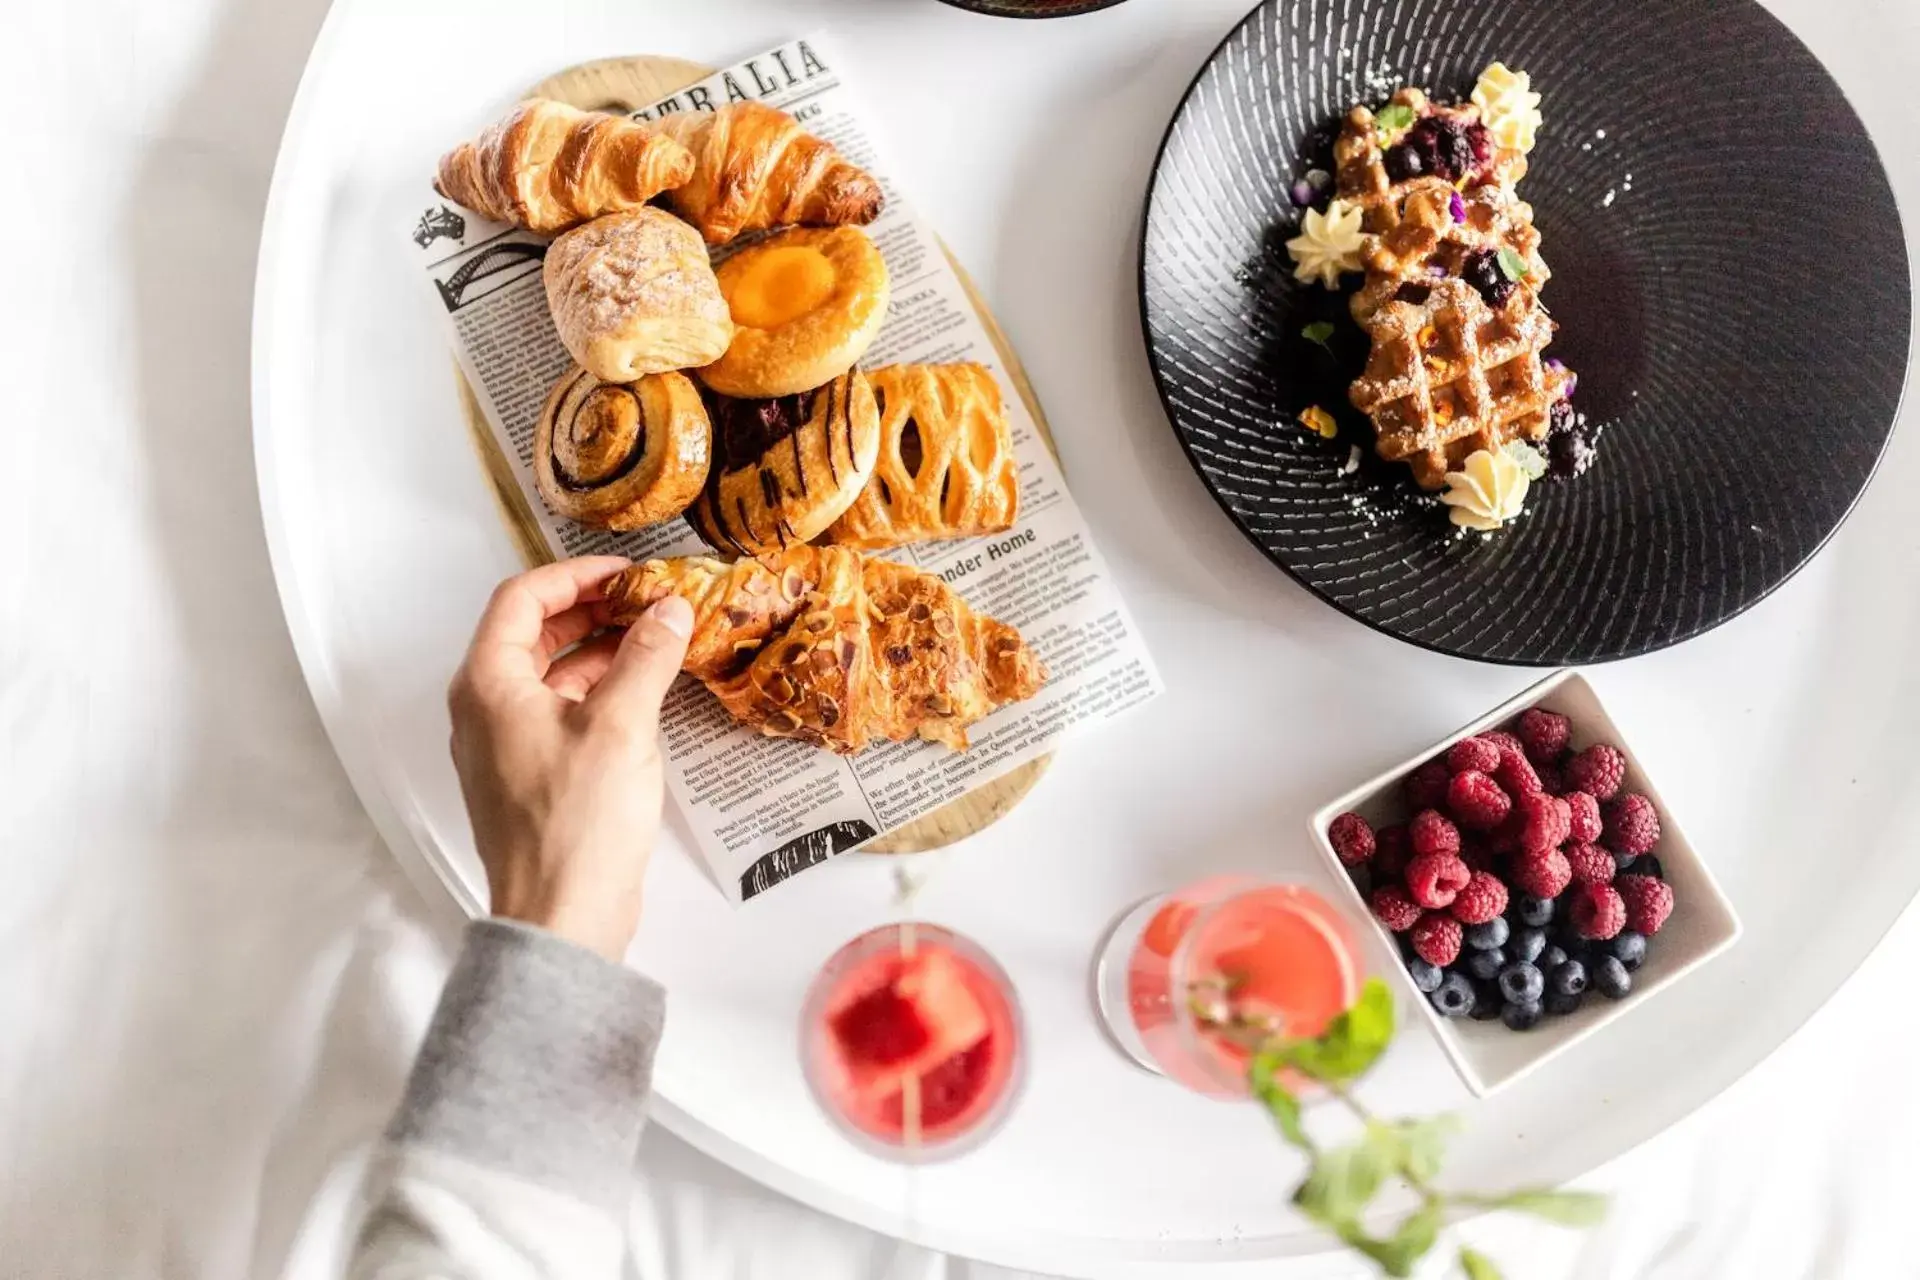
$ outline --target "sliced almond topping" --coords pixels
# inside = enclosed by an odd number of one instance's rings
[[[944,637],[949,637],[955,634],[957,626],[952,616],[944,613],[937,616],[933,619],[932,627],[935,633]]]
[[[789,711],[782,709],[776,711],[769,716],[764,726],[765,732],[783,736],[790,735],[802,725],[800,719]]]
[[[826,727],[831,728],[840,720],[841,710],[837,701],[830,696],[822,693],[817,699],[817,706],[821,723]]]
[[[932,609],[925,601],[915,600],[908,610],[908,615],[911,621],[919,623],[927,622],[932,616]]]
[[[793,643],[787,647],[780,660],[782,665],[791,666],[803,661],[808,653],[807,647],[799,643]]]
[[[783,576],[781,583],[782,594],[790,601],[799,601],[806,593],[806,584],[797,571],[789,568]]]
[[[788,704],[794,701],[797,691],[795,685],[787,676],[776,672],[763,687],[763,691],[768,698],[779,704]]]
[[[824,635],[834,628],[834,616],[831,611],[821,610],[807,615],[801,620],[800,628],[804,633],[814,635]]]
[[[954,711],[954,705],[950,697],[940,691],[927,694],[924,700],[925,708],[933,714],[939,716],[951,716]]]

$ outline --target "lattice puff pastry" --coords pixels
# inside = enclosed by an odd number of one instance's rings
[[[757,560],[724,561],[703,557],[650,561],[618,573],[602,589],[613,622],[626,625],[666,594],[681,594],[695,606],[695,624],[684,669],[703,681],[735,718],[769,736],[794,737],[845,755],[855,753],[880,740],[906,741],[916,736],[965,750],[968,727],[1000,706],[1034,695],[1046,677],[1037,656],[1012,626],[977,614],[939,578],[904,565],[862,556],[845,548],[800,545]]]
[[[853,504],[827,532],[828,542],[866,550],[883,549],[931,539],[969,537],[1011,529],[1018,516],[1019,479],[1010,430],[996,378],[986,367],[970,363],[888,366],[868,373],[879,415],[879,450],[874,474]]]

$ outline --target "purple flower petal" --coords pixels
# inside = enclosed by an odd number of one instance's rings
[[[1450,195],[1449,206],[1450,213],[1455,223],[1465,223],[1467,219],[1467,212],[1465,203],[1460,193],[1456,191]]]
[[[1557,371],[1565,370],[1565,364],[1559,359],[1555,357],[1548,357],[1543,360],[1544,367]]]
[[[1290,198],[1295,206],[1304,208],[1310,206],[1313,202],[1316,194],[1313,188],[1303,179],[1293,183],[1290,192]]]

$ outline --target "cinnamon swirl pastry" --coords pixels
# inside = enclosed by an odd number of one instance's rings
[[[714,548],[736,554],[758,555],[812,540],[830,526],[856,499],[874,471],[879,445],[878,418],[873,392],[864,373],[853,369],[813,391],[763,400],[737,400],[711,395],[707,403],[714,429],[715,455],[704,489],[687,513],[690,524]]]
[[[711,430],[707,412],[695,384],[679,373],[655,374],[631,383],[604,383],[589,372],[575,367],[560,379],[547,398],[536,427],[533,462],[537,487],[552,512],[593,527],[626,531],[657,524],[682,513],[697,496],[708,476]]]

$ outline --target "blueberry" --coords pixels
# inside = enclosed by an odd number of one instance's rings
[[[1495,251],[1483,249],[1469,254],[1462,262],[1461,277],[1479,292],[1488,305],[1496,309],[1503,305],[1516,286],[1514,282],[1507,279],[1499,266]]]
[[[1465,946],[1475,950],[1489,950],[1501,947],[1507,942],[1510,932],[1509,926],[1503,917],[1496,917],[1490,921],[1469,927],[1464,934]]]
[[[1647,949],[1647,941],[1644,935],[1625,929],[1607,944],[1607,950],[1619,960],[1628,972],[1636,971],[1645,960]]]
[[[1475,1003],[1470,1016],[1477,1021],[1490,1021],[1498,1018],[1503,1002],[1497,984],[1490,981],[1473,983]]]
[[[1652,854],[1644,854],[1637,858],[1628,868],[1628,874],[1648,875],[1656,879],[1664,880],[1663,868],[1658,857]]]
[[[1448,973],[1438,988],[1429,997],[1432,1004],[1443,1016],[1456,1017],[1465,1015],[1472,1009],[1475,998],[1474,989],[1466,976],[1458,973]]]
[[[1412,145],[1403,142],[1388,149],[1383,157],[1387,175],[1391,181],[1398,182],[1422,176],[1428,169],[1426,157]]]
[[[1541,898],[1530,895],[1521,895],[1514,913],[1520,924],[1532,927],[1543,927],[1552,921],[1554,911],[1554,900]]]
[[[1538,1002],[1545,988],[1544,978],[1539,969],[1531,963],[1513,963],[1500,973],[1498,980],[1502,995],[1510,1003]]]
[[[1489,950],[1473,951],[1467,957],[1465,968],[1475,978],[1487,981],[1494,980],[1508,962],[1506,953],[1500,947]]]
[[[1633,863],[1638,855],[1620,853],[1614,850],[1613,855],[1617,872],[1625,872]]]
[[[1420,119],[1409,129],[1400,145],[1419,156],[1426,171],[1452,182],[1475,169],[1482,153],[1490,155],[1491,149],[1484,126],[1466,124],[1451,116],[1435,115]]]
[[[1573,1013],[1579,1009],[1584,999],[1584,992],[1565,995],[1549,990],[1544,1000],[1544,1008],[1547,1013],[1558,1016]]]
[[[1570,959],[1568,951],[1560,946],[1550,943],[1535,961],[1536,965],[1545,973],[1549,973],[1554,969],[1566,963]]]
[[[1439,988],[1445,977],[1444,970],[1417,956],[1407,961],[1407,969],[1416,987],[1420,992],[1430,994]]]
[[[1616,956],[1606,955],[1595,960],[1592,969],[1592,985],[1602,994],[1612,999],[1623,999],[1631,991],[1632,979],[1626,968]]]
[[[1532,1029],[1542,1019],[1543,1007],[1539,999],[1529,1001],[1505,1003],[1500,1012],[1501,1019],[1509,1029],[1516,1031],[1524,1031]]]
[[[1515,960],[1528,963],[1535,963],[1546,947],[1547,941],[1544,929],[1538,928],[1523,928],[1515,933],[1509,951]]]
[[[1569,960],[1549,971],[1548,986],[1552,992],[1566,996],[1578,996],[1588,988],[1589,978],[1585,965],[1579,960]]]

